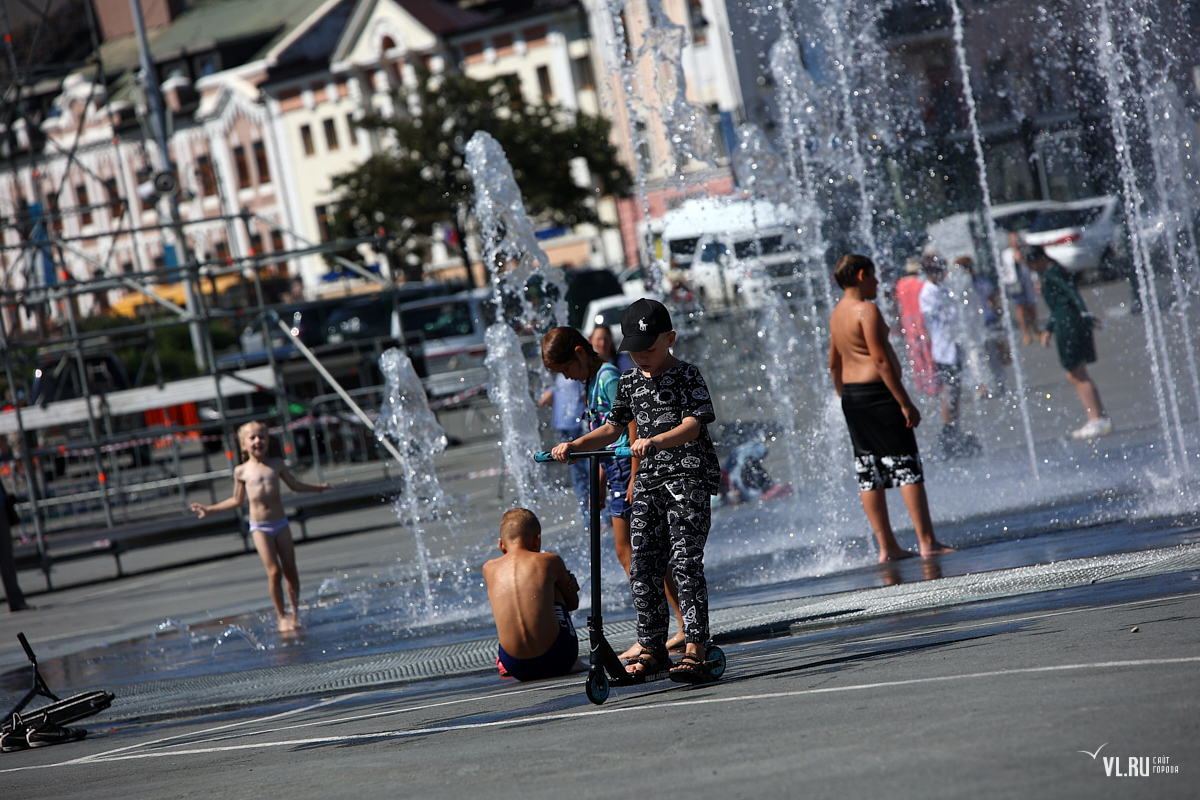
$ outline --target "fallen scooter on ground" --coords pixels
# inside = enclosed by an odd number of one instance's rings
[[[36,656],[23,633],[18,633],[18,638],[31,664],[32,687],[24,697],[4,718],[0,728],[0,752],[10,752],[81,740],[87,735],[86,729],[66,727],[71,723],[107,709],[115,698],[114,694],[104,691],[96,691],[81,693],[62,700],[51,691],[39,672]],[[26,711],[26,706],[38,695],[50,699],[50,704]]]

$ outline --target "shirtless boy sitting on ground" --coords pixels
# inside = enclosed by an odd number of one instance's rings
[[[500,641],[499,662],[508,674],[522,681],[563,675],[574,670],[578,663],[578,641],[570,619],[570,612],[578,608],[578,583],[557,554],[540,552],[541,528],[537,517],[527,509],[517,508],[507,511],[501,522],[499,546],[503,555],[484,564],[482,570]]]
[[[835,266],[835,278],[845,295],[835,307],[830,317],[830,372],[849,427],[862,502],[880,549],[880,563],[914,555],[898,546],[890,525],[884,489],[899,487],[917,533],[922,558],[955,551],[936,540],[923,484],[923,473],[914,431],[922,419],[901,382],[900,364],[888,340],[889,330],[873,300],[877,293],[878,282],[873,262],[863,255],[844,255]]]

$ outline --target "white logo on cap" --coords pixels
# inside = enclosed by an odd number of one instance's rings
[[[644,332],[648,329],[648,325],[644,317],[643,319],[639,319],[638,325],[640,330]]]

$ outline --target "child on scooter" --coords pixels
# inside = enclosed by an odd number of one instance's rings
[[[572,450],[593,450],[616,442],[630,423],[636,421],[637,433],[630,450],[640,463],[633,484],[633,504],[630,521],[631,541],[630,583],[637,619],[639,652],[626,669],[634,677],[670,667],[671,680],[695,684],[713,679],[705,666],[705,647],[708,637],[708,599],[703,567],[703,551],[711,521],[710,496],[718,491],[721,470],[706,426],[716,417],[706,384],[697,367],[675,358],[670,351],[676,339],[668,310],[659,302],[642,298],[629,306],[622,318],[623,349],[629,351],[637,367],[621,376],[615,400],[603,425],[574,441],[555,446],[552,456],[560,462],[569,461]],[[679,663],[672,666],[666,645],[669,613],[662,582],[668,569],[675,580],[684,624],[686,651]]]
[[[603,359],[577,330],[569,327],[556,327],[547,332],[542,341],[542,361],[550,371],[585,384],[585,419],[588,432],[600,428],[607,420],[617,395],[620,374],[615,366]],[[607,500],[612,518],[616,553],[628,576],[630,570],[631,552],[629,522],[631,511],[633,477],[637,469],[636,459],[605,458],[601,462],[601,481],[608,480]],[[666,583],[667,596],[675,611],[679,632],[666,643],[669,650],[684,645],[683,625],[676,598],[675,588],[668,576]],[[637,426],[634,420],[623,430],[613,446],[629,446],[630,441],[637,438]],[[620,656],[625,661],[638,655],[640,648],[635,645]]]

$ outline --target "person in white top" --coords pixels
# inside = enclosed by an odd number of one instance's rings
[[[999,279],[1015,308],[1014,316],[1022,332],[1023,344],[1029,345],[1033,339],[1039,335],[1036,308],[1037,295],[1030,269],[1021,256],[1022,246],[1020,235],[1012,231],[1009,235],[1009,248],[1002,251],[998,274]]]
[[[939,435],[939,443],[946,457],[970,455],[978,451],[979,445],[973,436],[959,433],[956,427],[958,419],[961,390],[960,379],[962,368],[960,348],[955,339],[959,320],[957,307],[942,283],[946,273],[946,266],[937,256],[923,258],[922,269],[925,279],[919,295],[919,304],[930,339],[932,356],[941,386],[941,417],[944,425]]]

